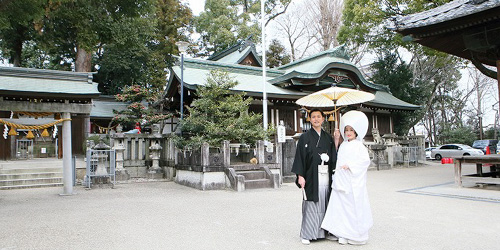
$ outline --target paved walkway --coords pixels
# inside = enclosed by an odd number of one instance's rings
[[[434,163],[423,167],[368,172],[368,187],[374,219],[374,226],[370,232],[370,240],[366,246],[344,246],[325,240],[313,242],[308,247],[301,244],[299,238],[301,207],[301,193],[293,184],[285,183],[280,189],[248,190],[240,193],[228,190],[216,191],[201,191],[169,182],[161,182],[118,184],[114,190],[106,186],[87,190],[80,186],[75,188],[76,194],[72,196],[59,196],[62,187],[0,191],[0,249],[211,249],[382,249],[386,250],[465,249],[500,249],[500,190],[472,188],[457,188],[453,186],[453,166]],[[464,167],[464,172],[474,172],[474,165]]]

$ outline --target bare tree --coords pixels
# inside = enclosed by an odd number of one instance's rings
[[[327,50],[338,45],[338,42],[336,38],[340,27],[342,22],[341,22],[343,6],[343,0],[312,0],[308,1],[307,10],[307,15],[309,24],[308,28],[313,30],[313,35],[315,39],[320,45],[322,50]]]
[[[286,13],[275,19],[277,28],[280,32],[277,34],[282,34],[283,38],[286,42],[290,49],[291,59],[293,61],[303,58],[307,52],[316,42],[312,35],[312,30],[308,28],[306,20],[303,15],[303,11],[300,10],[305,7],[302,5],[293,5],[293,7],[286,12]]]
[[[470,95],[475,92],[477,98],[470,101],[470,102],[477,116],[478,120],[479,135],[480,139],[483,139],[483,116],[485,113],[485,109],[483,105],[488,95],[495,92],[493,88],[493,83],[492,79],[488,77],[483,74],[478,70],[474,68],[469,68],[469,76],[472,84],[472,88],[470,91]]]

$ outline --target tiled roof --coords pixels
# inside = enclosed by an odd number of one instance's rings
[[[369,105],[381,108],[394,109],[413,110],[417,110],[421,108],[421,106],[416,105],[408,103],[399,99],[395,97],[389,93],[384,91],[376,91],[375,95],[375,99],[366,103],[368,105]]]
[[[395,18],[395,25],[389,28],[400,30],[422,27],[444,22],[474,14],[496,7],[500,6],[500,0],[488,0],[484,1],[478,0],[456,0],[426,11],[425,11],[405,16],[399,16]]]
[[[129,104],[128,103],[120,102],[112,100],[94,99],[92,105],[92,109],[90,115],[91,118],[111,118],[115,116],[115,115],[112,110],[120,111],[125,110]]]
[[[249,40],[242,40],[235,45],[224,50],[209,57],[207,60],[220,62],[225,63],[238,64],[246,57],[250,54],[253,54],[259,65],[262,66],[262,62],[256,52],[254,43]]]
[[[270,81],[271,83],[275,84],[295,78],[308,79],[313,79],[321,77],[328,69],[335,68],[343,69],[355,73],[362,82],[367,86],[374,89],[389,91],[389,89],[385,86],[374,84],[366,80],[360,70],[353,64],[350,61],[344,46],[339,46],[334,48],[300,60],[299,60],[277,68],[286,72],[283,75],[275,78]]]
[[[310,93],[301,92],[280,87],[272,84],[278,80],[275,79],[293,78],[300,74],[300,77],[318,77],[323,70],[335,67],[349,70],[357,74],[364,83],[377,91],[375,93],[375,99],[367,104],[377,107],[389,109],[408,110],[415,110],[421,108],[419,106],[407,103],[391,95],[387,86],[376,85],[365,80],[360,71],[349,61],[339,56],[338,51],[330,50],[308,58],[274,69],[268,69],[267,74],[266,91],[268,96],[272,98],[281,98],[298,99]],[[245,92],[250,96],[262,96],[263,91],[262,78],[262,67],[257,67],[211,61],[200,59],[184,58],[184,86],[188,89],[195,90],[198,85],[204,85],[210,70],[218,69],[229,72],[229,76],[238,81],[238,85],[232,90]],[[168,83],[167,90],[171,88],[175,77],[180,83],[181,71],[180,65],[176,65],[171,68],[170,78]]]
[[[75,95],[82,96],[87,95],[94,96],[98,96],[100,93],[97,88],[98,83],[92,82],[92,73],[82,72],[72,72],[49,70],[32,69],[13,67],[0,67],[0,92],[18,92],[38,94],[61,94],[61,96],[68,95]]]
[[[237,91],[243,91],[252,96],[259,95],[263,92],[262,77],[262,68],[258,67],[239,65],[222,63],[190,58],[192,59],[184,59],[184,83],[186,88],[194,90],[197,85],[204,85],[210,70],[217,69],[223,70],[229,72],[229,76],[238,82],[238,85],[232,90]],[[289,98],[300,97],[305,95],[304,93],[296,91],[284,89],[273,85],[266,81],[266,91],[269,96]],[[276,70],[268,70],[266,75],[267,81],[284,73]],[[176,77],[180,79],[181,72],[180,65],[172,67]],[[170,84],[173,81],[169,81]]]

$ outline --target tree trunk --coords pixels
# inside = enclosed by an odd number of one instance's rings
[[[92,59],[92,53],[88,52],[79,45],[77,45],[77,49],[75,67],[75,71],[78,72],[91,72],[92,70],[92,63],[91,65]]]
[[[17,31],[18,37],[17,35],[13,45],[13,51],[12,51],[10,56],[11,56],[10,60],[14,67],[20,67],[21,65],[22,50],[23,46],[24,38],[23,40],[23,35],[20,35],[25,33],[25,28],[19,27],[18,26]]]

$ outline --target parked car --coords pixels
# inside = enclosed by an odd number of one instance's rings
[[[437,148],[436,146],[431,146],[433,147],[429,147],[425,149],[425,151],[426,159],[434,159],[431,155],[431,151]]]
[[[497,148],[496,153],[499,154],[500,154],[500,140],[497,144]]]
[[[439,147],[431,151],[431,157],[435,158],[436,160],[440,160],[443,158],[449,158],[466,156],[470,155],[474,156],[479,155],[484,155],[483,151],[482,150],[473,148],[470,146],[462,144],[447,144]]]
[[[490,149],[490,153],[493,154],[497,152],[497,145],[499,141],[494,139],[486,139],[482,140],[477,140],[473,142],[472,147],[478,149],[480,149],[484,152],[482,153],[486,153],[486,149],[489,145]]]

